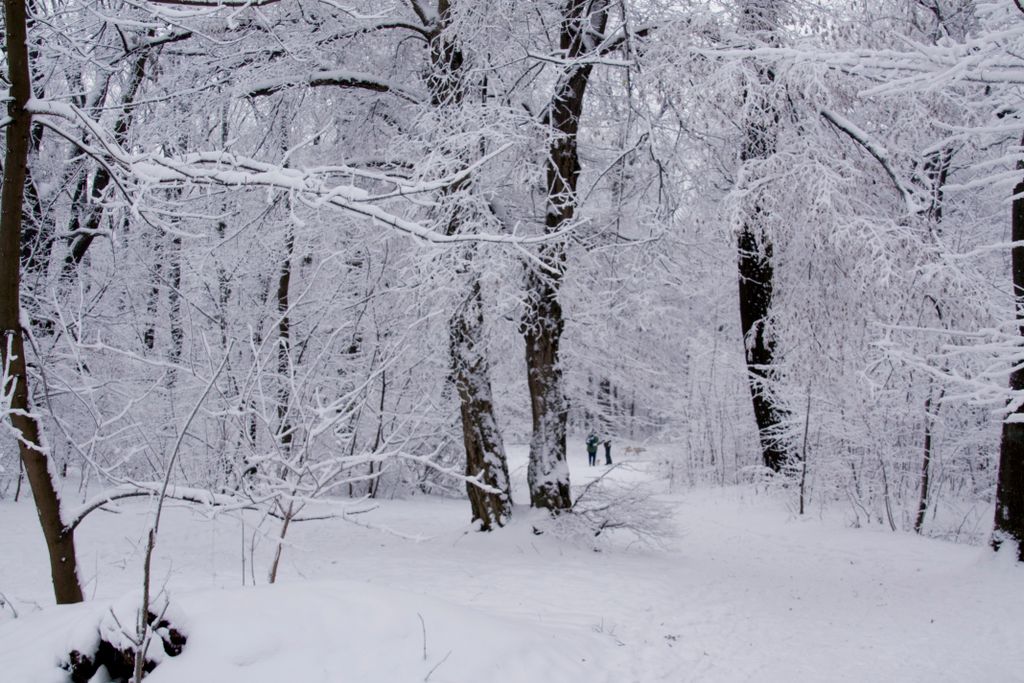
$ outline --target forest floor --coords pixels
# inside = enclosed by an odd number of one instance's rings
[[[749,486],[693,490],[657,497],[671,512],[672,526],[660,547],[559,538],[532,533],[538,514],[520,506],[510,527],[488,535],[470,531],[466,501],[423,496],[383,501],[352,523],[336,520],[304,522],[290,530],[277,585],[265,585],[273,545],[267,537],[250,547],[256,519],[175,505],[164,518],[156,554],[155,584],[170,596],[170,614],[190,638],[183,654],[160,665],[148,679],[154,683],[429,682],[434,683],[724,681],[1024,681],[1024,568],[985,549],[874,529],[852,529],[839,514],[797,517],[781,499]],[[0,502],[0,592],[10,606],[0,606],[0,679],[14,683],[66,681],[57,667],[61,655],[93,636],[99,619],[137,603],[149,503],[137,501],[119,506],[120,513],[94,512],[78,530],[80,571],[90,600],[83,605],[53,608],[45,553],[31,501]],[[658,451],[653,449],[611,473],[613,478],[641,481],[650,478]],[[525,501],[525,446],[509,448],[516,501]],[[581,443],[571,443],[573,481],[584,485],[607,468],[587,468]]]

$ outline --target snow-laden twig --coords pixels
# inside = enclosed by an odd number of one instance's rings
[[[112,163],[144,186],[185,182],[194,184],[233,187],[262,187],[291,192],[299,200],[316,207],[328,207],[366,218],[430,243],[449,244],[482,242],[511,245],[539,244],[558,238],[559,234],[518,237],[496,234],[446,234],[387,210],[375,202],[457,184],[473,173],[479,164],[493,158],[493,154],[450,176],[413,186],[405,179],[394,179],[395,185],[405,189],[393,195],[375,197],[365,190],[352,185],[330,185],[324,175],[305,170],[275,165],[224,152],[197,152],[174,158],[157,153],[133,154],[125,150],[95,121],[72,104],[32,98],[26,105],[38,121],[67,139],[106,167],[114,179]],[[68,121],[83,128],[97,144],[91,145],[60,126],[54,119]],[[122,194],[129,196],[128,191],[122,187]]]
[[[453,650],[449,650],[443,658],[429,670],[424,679],[424,683],[428,683],[430,678],[437,669],[447,661],[451,654],[452,654]]]
[[[6,607],[10,610],[14,618],[16,619],[20,616],[10,600],[3,594],[5,593],[0,592],[0,608]]]
[[[136,497],[159,496],[163,485],[159,482],[134,482],[129,484],[123,484],[98,494],[75,509],[66,513],[65,531],[74,531],[90,513],[115,501]],[[206,506],[213,506],[234,509],[249,509],[253,507],[251,503],[231,495],[214,493],[204,489],[173,485],[166,488],[165,498],[188,502]]]
[[[632,67],[637,66],[633,60],[623,60],[613,59],[597,56],[578,57],[573,59],[565,58],[555,54],[543,54],[532,51],[527,51],[526,56],[531,59],[543,62],[559,65],[565,67],[577,67],[587,65],[597,65],[617,67]]]
[[[889,177],[902,199],[909,213],[914,214],[923,213],[927,207],[916,200],[916,191],[910,183],[902,179],[893,167],[887,150],[873,139],[869,134],[844,116],[827,109],[820,109],[820,115],[837,129],[844,133],[862,147],[877,160]]]
[[[288,76],[245,84],[236,89],[235,94],[240,97],[255,97],[271,95],[287,88],[299,85],[310,87],[333,87],[362,89],[382,93],[390,93],[410,102],[419,104],[424,99],[422,95],[409,90],[399,84],[365,73],[343,70],[321,70],[306,74]]]
[[[415,455],[398,451],[394,455],[401,459],[418,463],[445,475],[452,478],[474,486],[487,493],[494,494],[503,494],[502,490],[491,486],[485,483],[481,479],[483,472],[471,477],[463,474],[454,469],[445,467],[435,462],[432,457]]]

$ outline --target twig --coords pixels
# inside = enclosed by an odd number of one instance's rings
[[[421,623],[421,627],[423,642],[423,660],[426,661],[428,657],[427,652],[427,638],[426,633],[425,622],[421,614],[417,611],[417,615]],[[427,677],[429,679],[429,673]]]
[[[870,155],[876,159],[885,171],[903,200],[908,212],[914,214],[923,212],[925,208],[918,204],[914,195],[914,189],[901,179],[891,164],[888,153],[885,149],[872,140],[868,134],[843,116],[831,111],[822,108],[820,115],[837,129],[841,131],[866,150]]]
[[[12,613],[14,618],[18,618],[19,616],[17,611],[14,607],[10,600],[0,591],[0,607],[6,606],[10,609]]]
[[[428,672],[424,679],[424,683],[428,682],[432,674],[443,664],[444,664],[452,653],[452,650],[449,650],[447,654]]]
[[[800,485],[799,510],[799,514],[803,515],[805,511],[805,497],[807,469],[807,448],[811,403],[811,390],[808,384],[806,413],[805,418],[805,427],[803,436],[802,453],[802,467]]]
[[[151,563],[163,507],[174,465],[180,453],[184,439],[194,419],[227,363],[235,342],[231,341],[219,366],[193,407],[179,434],[167,463],[163,484],[157,501],[153,525],[148,532],[146,550],[144,560],[144,572],[143,597],[138,626],[138,640],[134,676],[134,683],[141,683],[144,673],[144,659],[150,625],[148,621],[151,579]]]
[[[599,476],[587,484],[573,502],[571,507],[575,507],[584,497],[589,492],[591,488],[598,484],[614,470],[621,466],[623,463],[619,462],[614,464]]]

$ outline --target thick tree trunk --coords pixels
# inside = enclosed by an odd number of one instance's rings
[[[73,532],[65,528],[60,513],[60,501],[54,485],[48,454],[42,444],[39,424],[30,406],[20,305],[20,248],[23,204],[31,121],[25,106],[31,95],[26,38],[26,14],[23,0],[4,0],[7,54],[10,88],[8,112],[11,122],[7,127],[2,194],[0,198],[0,329],[4,335],[0,347],[0,359],[9,373],[7,379],[13,385],[10,420],[18,438],[20,455],[30,484],[49,553],[56,603],[61,604],[80,602],[83,596],[77,575]]]
[[[994,530],[991,547],[998,550],[1004,542],[1016,543],[1018,560],[1024,562],[1024,405],[1003,421],[996,497]],[[1024,197],[1024,179],[1014,187],[1015,198],[1012,203],[1012,228],[1011,239],[1015,245],[1012,249],[1012,274],[1013,290],[1016,302],[1016,317],[1019,324],[1019,333],[1024,338],[1024,245]],[[1024,392],[1024,370],[1019,366],[1010,374],[1009,387],[1012,392]],[[1024,162],[1017,162],[1017,171],[1024,171]],[[1024,147],[1024,138],[1020,144]]]
[[[748,222],[742,228],[738,239],[739,298],[741,323],[744,340],[749,389],[761,444],[763,465],[777,472],[781,470],[787,459],[787,449],[776,433],[785,416],[785,412],[775,404],[767,390],[775,357],[775,343],[767,336],[765,327],[771,304],[773,288],[772,247],[762,235],[762,244],[759,249],[756,223]]]
[[[567,509],[571,506],[569,473],[566,461],[566,439],[567,411],[560,362],[560,344],[564,323],[558,293],[561,276],[552,274],[543,275],[531,270],[527,278],[527,289],[530,294],[524,324],[528,388],[531,402],[532,432],[527,476],[532,506],[555,511]],[[564,250],[559,246],[550,251],[557,251],[560,259],[564,262]]]
[[[459,271],[466,288],[466,299],[458,306],[449,321],[449,336],[453,379],[460,401],[460,414],[466,458],[465,474],[494,490],[485,490],[467,481],[466,487],[471,506],[472,521],[479,523],[481,530],[487,531],[506,524],[511,514],[511,499],[507,460],[492,398],[490,371],[484,335],[483,302],[479,278],[472,271],[473,248],[465,250]],[[431,72],[428,81],[434,107],[458,106],[465,100],[467,88],[463,67],[464,57],[454,37],[445,33],[450,30],[451,6],[447,0],[438,0],[438,20],[430,44]],[[465,227],[464,210],[458,202],[453,202],[446,231],[449,235],[461,232]],[[468,183],[462,182],[444,190],[445,198],[469,191]]]
[[[466,454],[466,475],[476,479],[496,491],[486,491],[471,483],[467,483],[467,493],[470,499],[473,522],[479,522],[481,530],[490,530],[495,526],[504,526],[512,512],[507,462],[500,431],[495,416],[491,389],[489,365],[484,347],[482,298],[479,281],[473,278],[468,299],[457,309],[450,322],[450,335],[454,382],[459,395],[463,437]]]
[[[544,269],[531,268],[526,279],[527,299],[522,328],[526,344],[526,357],[533,426],[528,474],[532,506],[557,511],[571,507],[569,472],[566,460],[567,411],[560,362],[560,343],[564,328],[564,319],[559,297],[566,257],[563,244],[556,241],[544,246],[538,254]],[[557,82],[546,116],[553,137],[546,166],[546,201],[545,232],[552,235],[573,222],[577,207],[577,187],[580,171],[577,138],[586,89],[593,66],[592,62],[568,66]],[[570,62],[598,53],[606,29],[610,5],[609,0],[566,0],[560,32],[561,57]]]
[[[785,411],[774,402],[768,388],[775,359],[775,346],[766,329],[774,290],[773,245],[765,224],[767,217],[761,204],[755,195],[741,227],[738,238],[739,303],[748,377],[748,384],[761,445],[763,464],[777,473],[786,463],[789,448],[779,436],[780,427],[786,417]],[[744,94],[747,111],[740,157],[743,164],[755,165],[775,154],[778,111],[766,92],[774,80],[774,72],[768,68],[758,65],[756,82],[751,83]],[[741,27],[748,35],[772,42],[776,20],[776,10],[771,0],[747,0],[742,5]]]

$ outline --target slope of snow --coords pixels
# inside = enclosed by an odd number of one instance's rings
[[[358,517],[361,526],[339,521],[311,522],[292,527],[276,587],[262,586],[272,549],[267,537],[250,547],[258,517],[208,517],[195,508],[176,508],[165,518],[155,570],[191,640],[182,655],[161,665],[150,679],[157,683],[278,681],[282,680],[435,681],[789,681],[796,680],[1021,681],[1024,659],[1018,638],[1024,627],[1024,569],[988,550],[875,530],[847,528],[839,517],[792,517],[779,499],[738,486],[660,497],[673,507],[676,530],[661,549],[572,542],[532,533],[541,517],[520,506],[510,527],[488,535],[470,532],[466,502],[425,497],[380,502],[378,509]],[[147,505],[133,501],[116,514],[97,512],[80,527],[80,564],[94,602],[79,607],[36,609],[51,603],[45,556],[30,503],[0,505],[0,590],[19,610],[21,618],[0,617],[0,671],[18,673],[11,681],[56,681],[54,664],[70,643],[89,637],[89,626],[109,603],[138,588]],[[586,467],[582,446],[573,442],[570,460],[574,481],[582,484],[605,470]],[[525,447],[510,447],[516,501],[523,501]],[[613,472],[612,477],[633,481],[645,480],[644,463]]]

